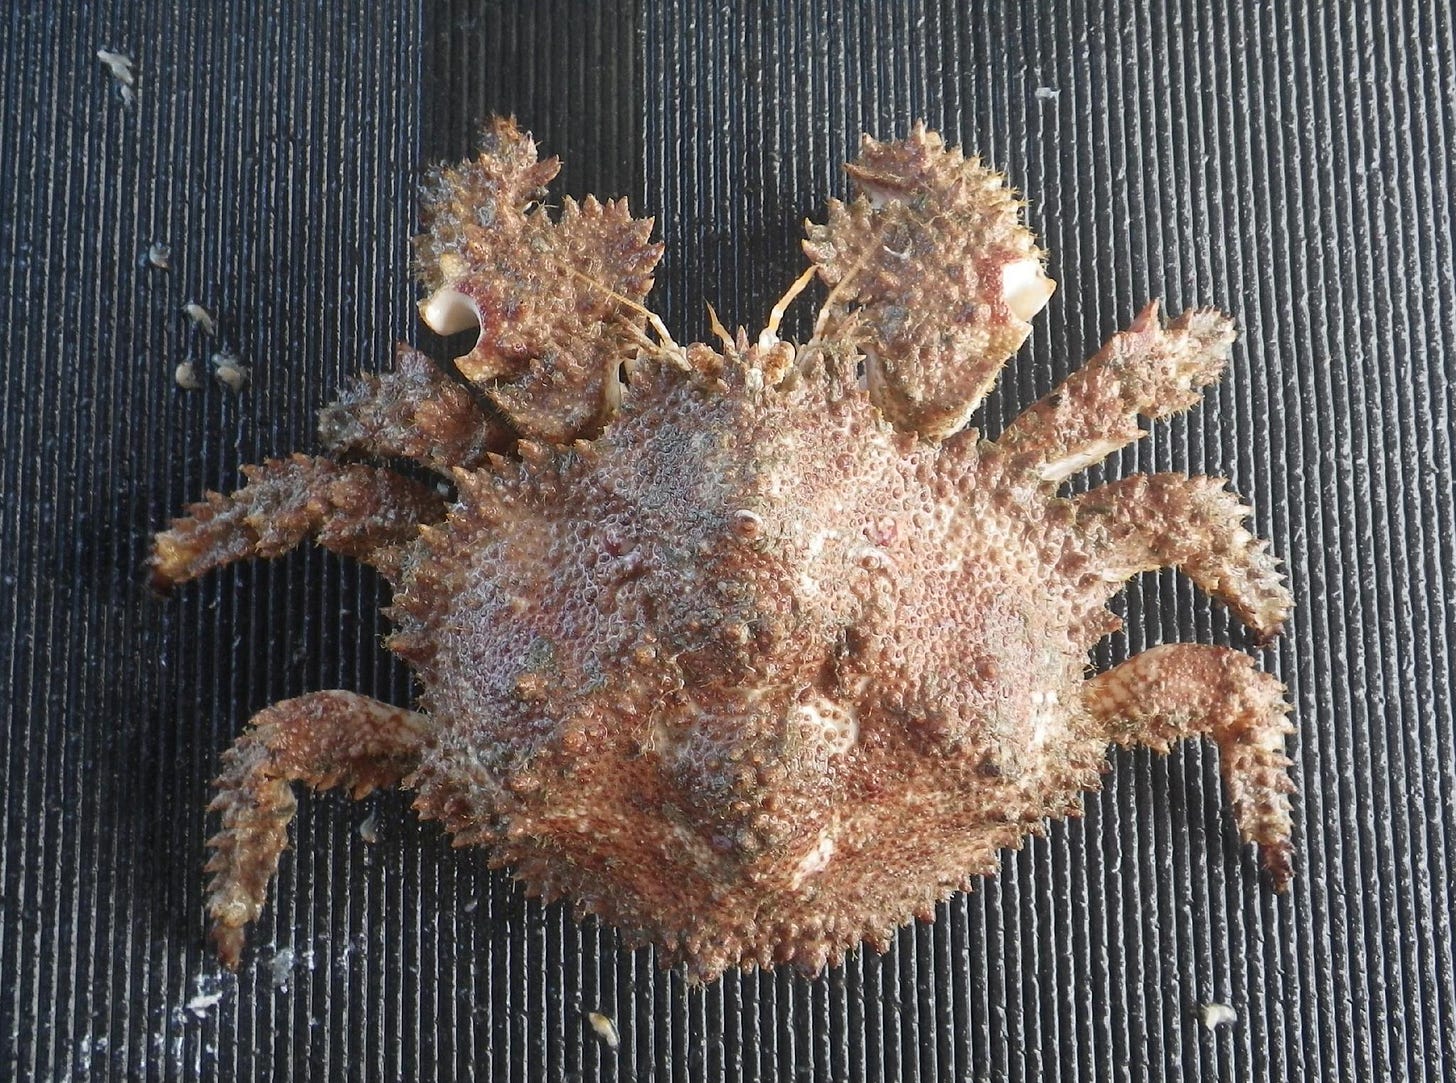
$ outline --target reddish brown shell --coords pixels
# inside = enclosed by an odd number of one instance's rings
[[[1265,638],[1279,631],[1291,607],[1274,559],[1244,525],[1249,510],[1216,479],[1141,474],[1067,498],[1058,483],[1142,435],[1138,420],[1186,408],[1224,368],[1234,332],[1226,316],[1196,309],[1163,326],[1154,306],[992,444],[962,426],[1052,289],[1004,182],[921,127],[900,143],[866,142],[850,173],[863,194],[811,230],[807,248],[830,292],[806,344],[723,332],[723,347],[677,346],[641,305],[659,249],[621,204],[566,203],[558,220],[537,202],[556,169],[510,121],[494,121],[481,156],[433,180],[418,250],[430,319],[479,318],[480,338],[457,366],[474,387],[459,385],[410,350],[324,411],[320,427],[331,451],[412,459],[449,479],[453,501],[385,467],[300,456],[265,464],[232,496],[212,495],[157,538],[152,570],[164,586],[238,558],[275,555],[306,537],[380,567],[395,585],[391,646],[422,679],[419,714],[339,691],[318,691],[261,712],[223,765],[209,902],[223,959],[232,965],[276,866],[293,806],[289,784],[414,787],[417,807],[549,899],[568,897],[701,980],[732,966],[794,964],[810,974],[862,942],[884,946],[895,928],[995,866],[998,852],[1078,808],[1111,743],[1154,746],[1201,735],[1216,742],[1240,832],[1260,846],[1277,887],[1292,874],[1284,689],[1238,651],[1190,644],[1163,645],[1088,679],[1088,649],[1118,624],[1105,605],[1132,574],[1176,565]]]
[[[430,294],[420,307],[426,321],[444,334],[478,325],[480,337],[470,351],[454,361],[460,372],[499,406],[520,434],[560,442],[597,432],[617,402],[619,368],[634,357],[645,339],[642,303],[650,289],[662,246],[649,242],[653,221],[632,219],[624,201],[563,200],[558,216],[549,212],[544,187],[560,169],[556,159],[537,161],[535,142],[509,119],[496,118],[485,131],[482,155],[460,166],[437,170],[426,183],[421,216],[427,231],[415,240],[419,274]]]

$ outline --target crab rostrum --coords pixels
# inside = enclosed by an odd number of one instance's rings
[[[715,327],[722,342],[679,347],[643,304],[661,249],[622,203],[565,202],[556,215],[540,200],[557,169],[510,120],[494,121],[479,158],[431,178],[417,250],[425,320],[441,332],[480,327],[456,379],[406,347],[389,373],[361,381],[321,415],[327,456],[295,456],[251,468],[241,491],[208,497],[156,538],[152,573],[163,588],[240,558],[278,555],[307,538],[375,566],[393,585],[391,649],[413,668],[423,688],[415,711],[338,690],[312,693],[262,710],[223,759],[208,904],[222,961],[237,965],[245,927],[259,915],[295,809],[291,786],[412,789],[416,808],[548,900],[565,897],[701,980],[734,966],[792,964],[811,974],[863,941],[883,948],[895,928],[996,867],[998,852],[1079,808],[1079,792],[1096,787],[1108,747],[1212,739],[1243,838],[1259,845],[1276,888],[1291,876],[1285,690],[1241,652],[1207,645],[1162,645],[1088,678],[1088,650],[1120,624],[1106,603],[1136,573],[1175,565],[1265,639],[1277,634],[1292,604],[1271,555],[1243,525],[1250,511],[1215,478],[1142,474],[1062,497],[1060,482],[1142,436],[1138,422],[1187,408],[1223,370],[1234,334],[1225,315],[1195,309],[1164,325],[1153,306],[992,443],[964,425],[1054,288],[1004,179],[918,125],[904,142],[865,141],[849,172],[859,194],[808,229],[808,271],[753,339]],[[828,290],[810,339],[798,345],[777,336],[782,310],[815,271]],[[440,472],[453,496],[360,458],[403,458]]]

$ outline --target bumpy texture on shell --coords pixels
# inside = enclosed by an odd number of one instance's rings
[[[1113,743],[1154,746],[1202,734],[1217,744],[1240,832],[1261,847],[1277,887],[1291,876],[1284,690],[1237,651],[1194,645],[1162,646],[1087,680],[1087,651],[1118,624],[1105,603],[1137,571],[1178,565],[1265,638],[1279,631],[1291,604],[1266,545],[1242,526],[1249,511],[1217,479],[1138,475],[1069,499],[1055,494],[1061,480],[1142,435],[1137,420],[1184,409],[1223,369],[1233,334],[1226,316],[1198,309],[1164,326],[1153,307],[992,444],[961,427],[1053,288],[1001,179],[919,127],[902,143],[867,142],[850,172],[863,194],[811,228],[807,248],[829,292],[809,343],[726,337],[722,348],[650,343],[641,305],[658,252],[622,205],[568,205],[555,221],[536,204],[556,169],[511,122],[496,121],[479,160],[439,174],[418,248],[431,318],[479,314],[481,338],[458,368],[511,419],[505,426],[412,350],[325,410],[320,428],[331,451],[409,457],[451,478],[457,498],[444,510],[428,489],[383,468],[300,457],[264,466],[232,497],[211,496],[157,538],[153,574],[165,586],[239,557],[273,555],[305,536],[381,567],[396,586],[390,646],[418,672],[423,690],[417,715],[342,692],[317,692],[260,713],[224,765],[209,903],[223,960],[235,965],[245,925],[258,914],[293,810],[288,784],[413,787],[417,808],[547,898],[567,897],[703,980],[733,965],[791,963],[811,973],[859,943],[887,944],[894,928],[995,867],[998,851],[1078,808]]]
[[[650,290],[662,246],[649,242],[652,221],[631,219],[624,199],[603,204],[591,196],[580,204],[566,197],[557,218],[547,212],[545,186],[560,171],[557,159],[537,160],[535,143],[510,120],[496,118],[482,137],[484,152],[474,161],[436,171],[426,183],[422,216],[428,231],[416,240],[419,275],[432,294],[420,306],[427,321],[445,333],[478,323],[480,336],[472,351],[455,360],[460,373],[483,388],[522,434],[559,442],[580,435],[594,435],[610,412],[619,392],[619,368],[634,357],[643,338],[639,305]]]
[[[847,168],[861,194],[849,205],[831,199],[827,225],[810,225],[805,249],[832,290],[818,334],[851,345],[864,356],[870,398],[890,423],[937,439],[960,429],[992,384],[999,369],[1031,333],[1029,319],[1042,307],[1055,285],[1044,275],[1032,235],[1019,220],[1019,204],[998,174],[944,146],[939,135],[917,124],[907,141],[883,144],[865,135],[859,159]]]

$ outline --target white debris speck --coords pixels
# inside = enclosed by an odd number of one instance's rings
[[[199,992],[190,999],[184,1006],[198,1018],[204,1018],[210,1010],[222,1000],[223,994],[219,991],[207,993]]]
[[[1039,100],[1056,100],[1059,96],[1060,91],[1052,87],[1043,86],[1035,88],[1034,97]]]
[[[477,909],[479,905],[479,900],[475,898],[472,898],[463,904],[463,911],[466,913],[474,913]]]
[[[217,331],[216,321],[213,315],[205,308],[195,302],[189,302],[183,307],[183,311],[197,328],[207,335],[215,335]]]
[[[367,954],[367,940],[362,934],[345,943],[335,961],[336,968],[343,972],[347,972],[351,965],[350,961],[352,956],[356,955],[363,956]]]
[[[285,947],[277,950],[270,963],[270,972],[273,985],[277,989],[286,990],[295,961],[295,952],[290,948]]]
[[[147,253],[147,261],[151,266],[161,270],[170,270],[170,247],[164,242],[158,241],[151,244]]]
[[[185,390],[198,390],[203,385],[197,374],[195,365],[189,361],[184,361],[176,366],[174,373],[174,380],[179,387]]]
[[[603,1013],[592,1011],[587,1014],[587,1019],[599,1039],[610,1048],[614,1050],[618,1048],[620,1039],[618,1030],[612,1017]]]
[[[97,51],[96,56],[108,69],[113,78],[123,87],[128,88],[135,86],[134,59],[128,55],[115,52],[102,48]]]
[[[377,812],[371,811],[369,815],[361,822],[357,829],[358,836],[366,844],[373,844],[378,842],[377,823]]]
[[[1233,1007],[1224,1003],[1213,1002],[1200,1005],[1197,1010],[1201,1022],[1211,1032],[1220,1026],[1234,1024],[1238,1017]]]
[[[250,383],[251,372],[249,366],[242,364],[238,357],[230,352],[220,352],[212,355],[211,362],[214,367],[214,374],[219,383],[234,392],[240,392]]]
[[[92,1041],[90,1035],[84,1035],[78,1042],[76,1048],[75,1065],[79,1073],[86,1076],[90,1072],[92,1060]]]

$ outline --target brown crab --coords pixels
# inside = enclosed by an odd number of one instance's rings
[[[1248,510],[1215,479],[1169,474],[1126,477],[1069,499],[1058,484],[1142,435],[1135,420],[1185,409],[1223,370],[1233,334],[1226,316],[1197,309],[1163,326],[1151,304],[1086,365],[989,443],[963,426],[1053,290],[1004,180],[918,125],[904,142],[865,141],[849,171],[860,194],[809,228],[807,271],[754,340],[717,330],[722,344],[679,347],[643,305],[661,249],[621,203],[567,202],[554,217],[539,200],[557,169],[511,121],[494,121],[478,158],[431,178],[418,252],[425,320],[441,332],[480,328],[454,380],[417,352],[401,347],[393,372],[362,380],[322,413],[321,433],[330,454],[411,459],[444,475],[454,497],[381,466],[302,454],[247,469],[248,484],[231,496],[210,495],[155,539],[153,575],[164,588],[239,558],[279,555],[307,538],[375,566],[394,586],[392,648],[424,686],[416,712],[343,691],[319,691],[262,710],[223,759],[208,901],[221,960],[236,967],[246,925],[258,916],[295,808],[291,786],[413,789],[416,807],[547,899],[566,897],[702,980],[734,965],[791,963],[812,974],[862,940],[883,947],[896,927],[996,866],[998,851],[1079,808],[1079,792],[1096,786],[1109,744],[1155,747],[1202,734],[1216,743],[1240,832],[1259,846],[1277,888],[1291,876],[1284,688],[1239,651],[1193,644],[1159,646],[1088,679],[1088,649],[1120,624],[1105,604],[1136,572],[1176,565],[1264,638],[1277,634],[1292,604],[1266,546],[1243,527]],[[784,307],[815,272],[829,289],[810,339],[796,346],[776,335]]]

